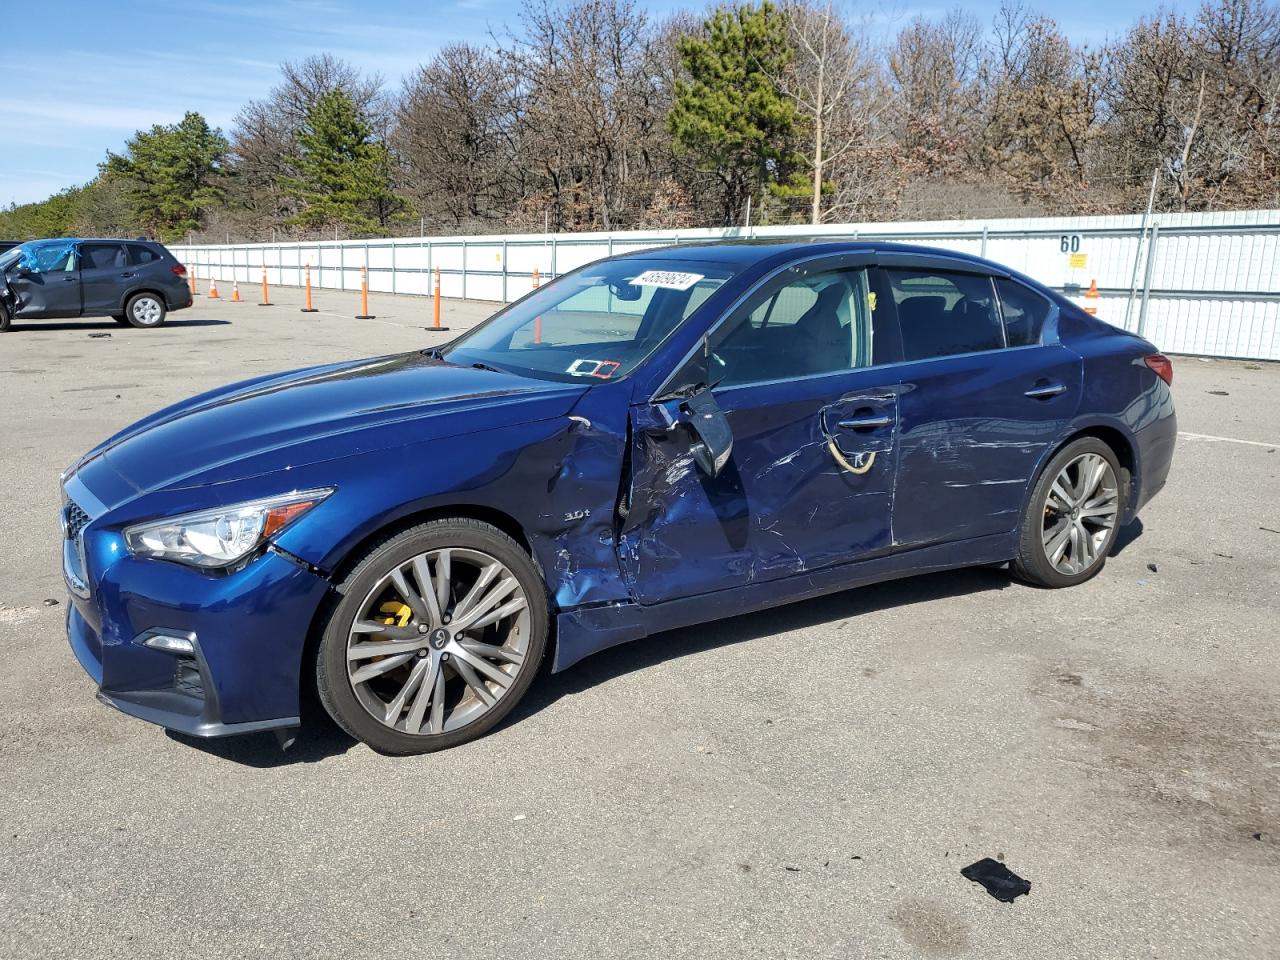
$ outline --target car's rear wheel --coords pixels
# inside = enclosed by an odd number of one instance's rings
[[[316,662],[317,688],[321,702],[338,725],[379,752],[394,754],[425,753],[461,744],[487,733],[513,709],[535,678],[547,642],[548,608],[544,585],[529,555],[505,533],[471,518],[430,521],[374,546],[344,581],[321,637]]]
[[[1065,587],[1083,583],[1100,572],[1114,543],[1125,495],[1120,482],[1122,473],[1112,448],[1096,438],[1084,437],[1067,444],[1045,467],[1033,491],[1021,526],[1018,556],[1011,567],[1016,575],[1028,582],[1045,587]]]
[[[132,297],[127,303],[125,315],[128,324],[137,328],[152,328],[160,326],[164,323],[167,310],[163,302],[158,296],[150,293],[141,293]]]
[[[4,332],[9,330],[11,325],[11,320],[6,306],[2,303],[0,303],[0,332]]]

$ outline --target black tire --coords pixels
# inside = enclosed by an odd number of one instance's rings
[[[1079,585],[1096,576],[1103,569],[1108,554],[1113,547],[1118,530],[1118,521],[1125,508],[1125,476],[1111,447],[1095,437],[1082,437],[1065,445],[1043,469],[1031,494],[1020,526],[1018,556],[1011,562],[1011,570],[1016,577],[1034,585],[1049,588],[1061,588]],[[1078,572],[1066,574],[1051,562],[1044,541],[1046,519],[1054,514],[1048,502],[1055,481],[1066,467],[1085,454],[1095,454],[1109,465],[1115,480],[1116,496],[1115,508],[1116,518],[1097,548],[1093,559]]]
[[[338,598],[323,627],[315,658],[316,691],[322,706],[339,727],[380,753],[395,755],[422,754],[461,745],[484,735],[502,721],[519,702],[537,675],[547,645],[548,627],[548,601],[545,584],[530,556],[512,538],[491,525],[467,517],[436,520],[412,528],[372,546],[335,591]],[[511,683],[488,710],[457,730],[433,733],[410,733],[390,727],[372,715],[357,695],[348,672],[347,646],[353,624],[380,581],[415,557],[445,548],[480,552],[500,562],[515,578],[527,601],[528,637],[523,658]],[[462,681],[455,673],[448,681],[456,684]],[[442,664],[440,674],[448,676]]]
[[[9,330],[11,326],[11,319],[7,307],[2,303],[0,303],[0,332],[5,332]]]
[[[143,329],[152,329],[164,325],[167,311],[163,298],[155,294],[144,292],[133,296],[127,301],[125,313],[126,323],[133,327]]]
[[[125,314],[112,315],[112,319],[118,324],[122,326],[130,326],[130,323]]]

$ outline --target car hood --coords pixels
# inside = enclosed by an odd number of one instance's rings
[[[302,369],[230,385],[176,404],[131,425],[89,453],[74,469],[109,466],[135,494],[159,489],[227,482],[360,453],[565,415],[589,386],[545,381],[503,372],[453,365],[416,352],[407,354]]]

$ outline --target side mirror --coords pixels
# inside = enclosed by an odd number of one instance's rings
[[[702,389],[687,398],[682,405],[688,416],[686,423],[697,438],[691,449],[695,462],[708,476],[717,477],[726,465],[732,452],[733,438],[729,422],[709,389]]]

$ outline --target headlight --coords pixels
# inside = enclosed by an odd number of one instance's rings
[[[322,501],[333,492],[331,487],[283,495],[131,526],[124,530],[124,540],[133,555],[171,560],[203,568],[217,568],[231,565],[249,555],[267,540]]]

